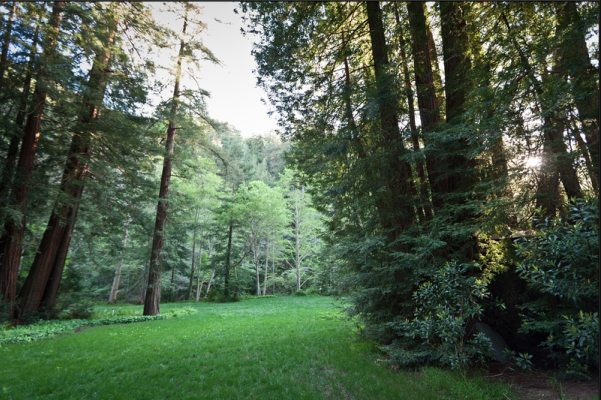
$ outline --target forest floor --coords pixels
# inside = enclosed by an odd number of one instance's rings
[[[590,380],[570,381],[560,380],[555,377],[555,371],[549,371],[537,369],[533,371],[524,373],[509,370],[501,364],[497,363],[490,363],[488,372],[485,376],[486,378],[509,385],[516,388],[519,400],[535,400],[539,399],[556,400],[580,400],[599,399],[599,386],[597,376],[590,376]]]
[[[171,399],[405,399],[521,399],[517,386],[480,377],[462,379],[458,373],[434,368],[425,368],[418,372],[396,371],[378,359],[383,357],[374,344],[360,340],[341,317],[333,299],[321,297],[283,297],[248,300],[236,303],[188,303],[184,305],[198,309],[197,313],[166,320],[93,327],[68,335],[29,343],[5,345],[0,350],[0,399],[80,399],[84,398]],[[115,306],[116,314],[141,310],[141,306]],[[182,303],[160,305],[162,311],[180,307]]]

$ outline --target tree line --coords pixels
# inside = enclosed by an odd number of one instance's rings
[[[2,52],[0,76],[1,188],[0,221],[2,225],[0,279],[3,317],[19,324],[40,317],[88,315],[93,300],[142,302],[146,316],[158,314],[161,298],[173,301],[203,298],[218,291],[225,300],[245,294],[263,295],[280,291],[288,293],[308,288],[324,274],[316,262],[322,255],[322,216],[310,206],[310,196],[285,167],[284,153],[289,146],[274,136],[258,136],[244,139],[234,127],[209,117],[204,102],[207,92],[187,85],[186,77],[194,76],[204,64],[220,62],[201,41],[205,28],[200,6],[182,1],[166,8],[182,24],[179,33],[156,23],[151,9],[142,3],[60,2],[6,2],[2,4]],[[161,63],[153,53],[173,54]]]

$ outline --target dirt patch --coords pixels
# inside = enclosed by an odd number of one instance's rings
[[[599,384],[596,376],[591,376],[591,381],[567,381],[554,378],[549,371],[541,370],[537,370],[526,373],[522,373],[510,370],[501,364],[489,364],[489,371],[483,375],[484,378],[498,381],[514,388],[518,394],[520,400],[531,400],[540,399],[561,400],[565,399],[580,400],[586,400],[598,398],[599,394]]]

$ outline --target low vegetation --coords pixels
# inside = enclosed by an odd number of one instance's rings
[[[7,345],[0,348],[0,392],[5,399],[68,398],[136,398],[287,399],[383,399],[387,398],[418,399],[503,399],[516,397],[507,387],[478,378],[462,379],[458,373],[434,368],[425,368],[415,372],[399,371],[389,365],[374,343],[360,340],[343,321],[331,298],[310,296],[302,297],[291,296],[282,298],[253,299],[234,303],[202,303],[189,304],[198,312],[177,318],[140,323],[90,327],[78,333],[30,343]],[[114,306],[115,312],[141,310],[141,306]],[[167,314],[181,308],[180,304],[166,304],[161,306]],[[128,316],[119,318],[140,318]]]

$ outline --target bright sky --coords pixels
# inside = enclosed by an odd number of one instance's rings
[[[202,89],[207,90],[211,95],[206,101],[209,115],[213,118],[223,122],[227,122],[239,130],[244,137],[249,137],[255,135],[264,135],[277,128],[276,120],[268,115],[269,107],[262,103],[260,99],[266,97],[262,89],[256,87],[256,78],[252,71],[256,68],[256,64],[251,54],[252,46],[251,36],[244,37],[241,32],[242,24],[241,16],[232,12],[237,3],[231,2],[197,2],[204,7],[202,18],[203,22],[207,24],[207,28],[201,37],[205,45],[221,61],[222,67],[206,62],[195,77]],[[169,27],[177,32],[181,32],[182,19],[177,20],[172,13],[156,12],[163,7],[160,3],[147,3],[155,12],[155,17],[160,23]]]

